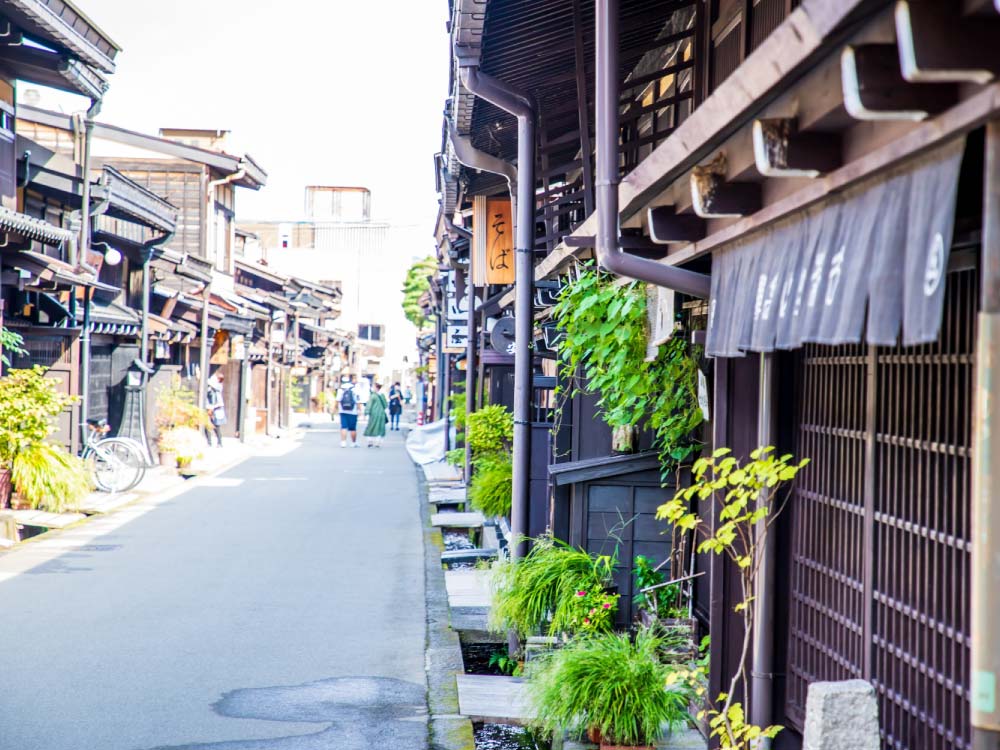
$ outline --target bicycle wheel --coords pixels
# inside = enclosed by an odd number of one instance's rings
[[[144,475],[145,471],[144,460],[132,444],[126,441],[112,438],[99,441],[93,448],[93,456],[95,464],[95,480],[100,489],[107,492],[118,493],[126,491],[137,485]]]

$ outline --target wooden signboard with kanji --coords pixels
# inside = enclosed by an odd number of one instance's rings
[[[488,284],[504,285],[513,283],[515,279],[514,246],[514,235],[511,211],[511,203],[509,198],[485,198],[477,197],[473,222],[474,244],[479,252],[473,252],[473,277],[477,287]]]

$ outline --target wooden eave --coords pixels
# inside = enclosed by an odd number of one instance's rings
[[[647,471],[662,468],[657,451],[648,451],[643,453],[602,457],[550,465],[549,474],[559,486]]]
[[[1000,83],[960,85],[958,104],[922,121],[862,122],[852,119],[844,109],[839,54],[846,44],[895,43],[891,6],[857,19],[855,12],[870,6],[850,0],[804,1],[726,81],[645,160],[620,182],[619,195],[622,227],[646,227],[645,208],[667,204],[684,211],[691,206],[690,170],[717,153],[727,153],[727,180],[752,180],[762,183],[763,205],[754,213],[737,218],[707,220],[708,234],[701,240],[673,246],[663,263],[683,265],[807,207],[956,136],[967,133],[1000,114]],[[751,136],[754,119],[798,118],[801,127],[838,135],[843,141],[843,165],[815,178],[763,178],[755,169]],[[592,253],[587,243],[573,246],[565,240],[536,266],[536,280],[557,275],[568,262]],[[596,216],[592,215],[569,236],[585,240],[596,233]],[[512,291],[501,300],[501,307],[513,303]]]
[[[115,73],[115,59],[121,48],[102,30],[68,0],[0,0],[0,13],[12,21],[34,40],[65,51],[89,65],[108,74]]]
[[[267,174],[248,153],[241,157],[191,146],[164,138],[140,133],[104,123],[95,123],[94,137],[161,154],[165,156],[204,165],[225,175],[235,174],[243,167],[246,171],[245,176],[233,183],[239,186],[257,190],[266,184]],[[18,108],[17,116],[26,121],[68,131],[72,130],[71,118],[66,115],[21,104]],[[115,160],[106,159],[109,163]]]

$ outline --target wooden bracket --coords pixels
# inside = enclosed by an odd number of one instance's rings
[[[755,161],[758,170],[764,177],[802,177],[815,178],[841,166],[841,143],[839,135],[826,133],[799,133],[795,119],[766,119],[754,121],[752,130]]]
[[[865,44],[845,47],[841,56],[841,68],[844,103],[848,113],[857,120],[898,120],[921,121],[952,106],[957,101],[957,91],[954,85],[938,83],[910,83],[903,78],[897,46],[889,44]]]
[[[901,69],[904,79],[912,83],[936,83],[967,82],[986,84],[1000,72],[1000,58],[995,47],[1000,40],[1000,18],[963,18],[954,3],[935,0],[898,0],[895,9],[895,25]]]
[[[674,207],[669,205],[652,207],[648,209],[648,225],[651,238],[653,242],[658,244],[687,243],[696,241],[704,238],[706,234],[706,227],[704,219],[692,214],[677,214]]]
[[[724,153],[720,153],[709,163],[694,168],[691,173],[690,182],[694,213],[701,218],[716,218],[739,217],[754,213],[760,209],[762,204],[761,187],[758,183],[739,182],[725,183],[726,158]]]

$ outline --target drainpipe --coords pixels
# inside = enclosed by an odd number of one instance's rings
[[[536,108],[530,95],[478,71],[478,60],[458,55],[462,82],[468,91],[516,117],[518,125],[517,189],[515,288],[515,356],[513,466],[511,529],[512,537],[511,558],[516,559],[526,554],[530,497],[531,407],[533,331],[534,213]]]
[[[87,112],[85,120],[84,143],[82,163],[82,197],[80,239],[77,247],[70,243],[70,263],[75,270],[82,261],[85,265],[90,244],[90,186],[91,146],[94,127],[94,118],[99,114],[102,102],[96,99],[91,101],[91,105]],[[89,416],[89,388],[91,353],[90,320],[92,290],[88,286],[84,292],[84,319],[81,334],[80,389],[80,423],[81,433],[85,435],[86,423]]]
[[[466,355],[466,420],[473,413],[475,404],[476,370],[475,366],[476,352],[476,334],[475,287],[472,280],[470,264],[470,272],[467,276],[466,281],[468,305],[467,318],[467,329],[468,333]],[[472,479],[472,456],[471,447],[468,437],[468,431],[466,428],[465,445],[465,480],[467,484]]]
[[[450,142],[457,158],[460,163],[470,168],[499,175],[506,178],[511,199],[512,216],[516,218],[518,169],[515,165],[474,147],[470,138],[459,135],[454,124],[448,118],[447,123]]]
[[[757,536],[766,534],[760,553],[760,562],[757,575],[757,593],[754,604],[749,706],[752,723],[765,728],[773,723],[773,689],[774,669],[773,646],[774,620],[775,544],[774,532],[766,532],[766,518],[757,524]],[[757,446],[773,446],[776,438],[776,410],[774,406],[774,384],[775,362],[773,353],[761,354],[760,361]],[[769,750],[772,744],[771,740],[766,738],[761,741],[760,750]]]
[[[595,241],[598,262],[607,272],[671,289],[696,298],[707,299],[710,295],[710,276],[667,265],[628,254],[622,250],[619,240],[619,212],[618,195],[619,173],[619,141],[618,110],[620,93],[619,74],[619,0],[596,0],[596,178],[595,183],[598,226]]]
[[[245,160],[241,160],[237,171],[221,179],[207,181],[205,189],[205,216],[203,238],[203,256],[207,261],[209,244],[214,242],[214,198],[216,189],[221,186],[241,179],[246,176],[247,168]],[[204,293],[204,305],[201,322],[201,338],[199,392],[199,404],[204,409],[207,405],[206,401],[209,358],[208,329],[211,286],[211,280],[207,283]]]

